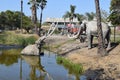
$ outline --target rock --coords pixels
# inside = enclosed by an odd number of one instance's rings
[[[86,70],[83,74],[87,79],[86,80],[117,80],[115,79],[114,79],[113,75],[108,74],[104,69],[105,68],[99,68],[97,69],[90,69]],[[82,79],[84,80],[86,79]]]
[[[32,44],[34,45],[29,45],[22,50],[21,53],[21,54],[26,55],[39,55],[39,50],[36,44]]]

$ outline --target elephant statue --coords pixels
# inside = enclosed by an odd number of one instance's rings
[[[92,47],[93,37],[96,37],[94,36],[98,37],[97,33],[98,35],[97,30],[97,21],[95,18],[94,20],[87,22],[83,22],[81,25],[81,31],[83,27],[83,30],[86,29],[84,32],[86,33],[86,36],[88,40],[88,49],[91,49]],[[110,25],[109,27],[106,23],[102,22],[101,21],[102,29],[103,39],[106,43],[107,40],[107,45],[108,43],[107,48],[110,48],[110,30],[111,32]],[[80,33],[79,37],[81,35]]]

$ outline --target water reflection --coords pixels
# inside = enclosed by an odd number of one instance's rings
[[[66,66],[67,67],[62,67],[65,65],[58,65],[56,61],[56,55],[51,52],[45,51],[44,53],[46,54],[43,56],[28,56],[20,55],[21,49],[11,49],[9,50],[1,50],[0,53],[1,51],[0,58],[0,80],[79,80],[79,76],[80,76],[79,74],[73,71],[74,70],[70,68],[70,69]],[[7,74],[7,78],[6,76]]]
[[[20,53],[21,49],[10,49],[4,50],[0,49],[0,80],[19,80],[19,63]]]
[[[23,59],[29,64],[31,69],[30,72],[29,77],[30,75],[30,80],[45,80],[46,74],[45,76],[46,72],[47,71],[45,71],[43,66],[41,64],[41,58],[38,56],[22,56],[22,60]],[[40,73],[39,76],[36,74],[37,69]]]
[[[21,49],[9,49],[11,50],[7,50],[1,51],[0,60],[0,64],[5,64],[3,65],[9,66],[13,64],[18,62],[18,58],[20,57],[19,51],[20,53]]]

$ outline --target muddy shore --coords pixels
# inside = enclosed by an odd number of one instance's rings
[[[111,49],[107,49],[108,53],[106,56],[102,57],[100,57],[97,53],[97,49],[96,42],[92,43],[96,46],[93,48],[88,50],[87,45],[87,43],[79,43],[81,42],[77,39],[71,39],[64,35],[65,36],[57,35],[52,35],[52,36],[46,39],[45,41],[46,45],[49,45],[50,46],[50,50],[51,50],[56,53],[61,55],[75,63],[82,64],[84,68],[85,72],[83,73],[86,77],[87,75],[87,79],[96,80],[96,79],[99,80],[120,80],[120,44],[114,44],[112,43]]]

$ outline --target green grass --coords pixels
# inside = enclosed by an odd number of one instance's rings
[[[116,43],[120,43],[120,37],[116,37],[115,40]],[[114,37],[111,37],[111,42],[114,42]]]
[[[64,66],[67,70],[68,68],[69,74],[80,75],[83,73],[83,66],[81,64],[77,64],[73,63],[69,60],[59,56],[57,58],[57,63]]]
[[[20,45],[25,46],[29,44],[34,44],[34,42],[38,39],[34,36],[30,36],[26,37],[21,35],[16,34],[12,32],[5,32],[1,34],[0,35],[0,44],[14,45]]]
[[[115,34],[118,35],[120,35],[120,30],[115,30]],[[111,28],[111,34],[114,35],[114,28]]]

